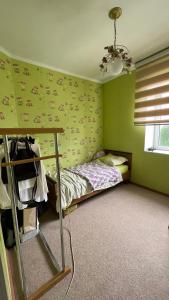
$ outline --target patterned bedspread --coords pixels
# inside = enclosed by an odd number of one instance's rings
[[[73,199],[76,199],[91,192],[95,190],[106,189],[114,186],[122,181],[123,181],[122,176],[119,170],[114,167],[108,166],[102,163],[90,162],[92,163],[86,163],[82,165],[68,169],[61,169],[61,195],[62,209],[66,209],[71,203]],[[57,211],[59,211],[58,200],[56,206]],[[56,173],[54,177],[56,180]]]
[[[120,172],[115,168],[104,164],[103,163],[93,162],[89,162],[91,163],[87,163],[74,167],[68,169],[68,170],[83,177],[84,178],[86,178],[90,184],[93,190],[96,190],[101,187],[110,182],[116,184],[123,180]]]
[[[92,191],[92,189],[88,183],[87,180],[76,174],[69,171],[65,169],[64,170],[62,169],[60,174],[61,186],[61,195],[62,209],[65,209],[71,204],[72,200],[80,197]],[[59,204],[57,200],[56,202],[56,208],[59,213]],[[54,178],[57,179],[56,174],[55,174]]]

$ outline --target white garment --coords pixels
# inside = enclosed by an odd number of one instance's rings
[[[19,209],[23,209],[27,207],[29,205],[23,203],[32,199],[32,189],[33,189],[36,178],[33,178],[25,180],[19,182],[18,187],[19,185],[19,191],[20,199],[22,203],[18,200],[17,201],[17,205]],[[47,201],[47,196],[48,190],[43,161],[40,161],[38,172],[39,174],[37,177],[37,187],[36,191],[35,200],[37,202]],[[1,166],[0,169],[0,209],[7,209],[11,208],[11,200],[8,194],[7,189],[7,185],[2,183],[1,170]],[[33,151],[38,155],[36,156],[40,156],[40,152],[39,145],[35,144],[32,144],[31,147]],[[4,151],[4,146],[0,144],[0,164],[1,162],[3,157],[5,156]],[[20,148],[22,148],[24,144],[20,143],[19,144]],[[9,148],[11,144],[9,140]]]

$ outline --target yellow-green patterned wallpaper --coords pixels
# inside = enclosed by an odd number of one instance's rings
[[[0,126],[1,128],[12,127],[18,127],[18,123],[16,109],[15,101],[14,84],[11,70],[11,59],[6,55],[2,53],[0,53]]]
[[[96,83],[71,76],[23,62],[12,59],[10,59],[8,64],[6,61],[6,67],[1,69],[1,72],[6,81],[4,91],[4,95],[14,95],[15,90],[15,98],[12,97],[10,105],[3,105],[3,96],[0,92],[1,102],[0,113],[4,115],[4,119],[0,121],[0,126],[7,127],[12,127],[17,126],[17,121],[19,127],[64,127],[65,133],[60,136],[60,151],[63,155],[63,159],[61,159],[61,166],[66,167],[71,166],[89,160],[96,151],[102,148],[103,126],[103,107],[102,86]],[[45,155],[53,152],[53,141],[52,136],[46,135],[39,137],[42,153]],[[55,167],[54,160],[49,160],[46,164],[47,169],[53,172]],[[8,70],[12,70],[13,85],[12,86],[11,74]],[[4,55],[0,53],[0,59],[3,59]],[[17,117],[16,119],[16,113],[12,112],[16,107]],[[10,78],[6,79],[7,73]],[[0,76],[0,84],[2,83]],[[13,94],[11,92],[13,86]],[[7,56],[5,59],[8,60]]]

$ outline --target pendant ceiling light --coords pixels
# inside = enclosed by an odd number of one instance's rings
[[[130,56],[129,58],[129,52],[126,46],[116,44],[116,35],[117,37],[116,30],[116,23],[117,19],[121,16],[123,10],[119,7],[115,7],[109,11],[109,18],[111,18],[114,22],[114,41],[113,45],[109,46],[106,46],[104,49],[108,52],[102,59],[102,61],[100,65],[100,70],[105,73],[109,73],[112,75],[118,75],[125,71],[125,72],[129,72],[132,65],[132,60]]]

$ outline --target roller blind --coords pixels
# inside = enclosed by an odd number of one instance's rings
[[[136,69],[136,81],[135,96],[135,100],[134,121],[135,125],[161,124],[169,124],[169,55],[166,56]]]

